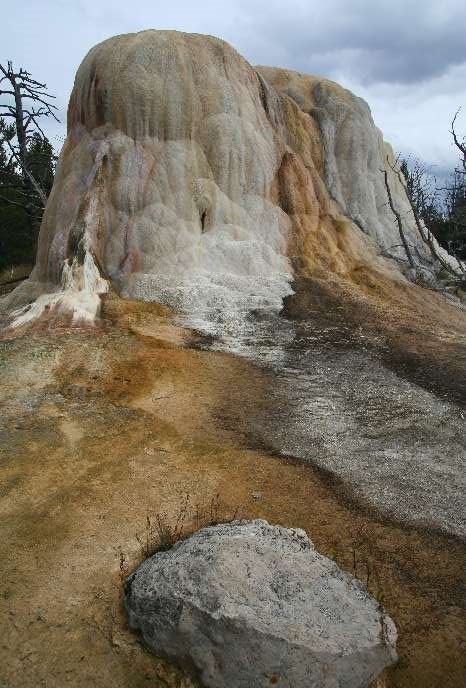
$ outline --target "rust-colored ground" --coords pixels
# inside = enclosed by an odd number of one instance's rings
[[[399,628],[399,662],[378,684],[395,688],[463,688],[466,677],[466,622],[462,584],[465,550],[459,542],[431,532],[421,532],[386,522],[348,502],[337,486],[309,466],[284,460],[252,446],[240,420],[262,403],[271,382],[266,372],[229,355],[194,350],[188,333],[173,326],[163,308],[108,302],[106,306],[107,327],[97,330],[42,329],[0,343],[0,380],[3,421],[1,448],[0,557],[1,577],[0,686],[11,688],[82,686],[122,688],[145,686],[189,686],[188,678],[146,652],[125,626],[121,608],[120,552],[125,556],[125,569],[135,566],[141,557],[137,534],[143,541],[147,515],[164,512],[174,520],[188,493],[192,504],[206,505],[219,493],[225,517],[239,509],[239,516],[265,518],[272,522],[305,528],[318,549],[352,572],[365,581],[369,571],[369,589],[381,598]]]

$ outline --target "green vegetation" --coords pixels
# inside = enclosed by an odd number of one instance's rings
[[[456,116],[452,123],[452,134],[454,142],[460,154],[458,164],[451,174],[446,184],[439,188],[436,180],[430,169],[417,160],[412,163],[404,158],[401,162],[400,168],[406,180],[407,192],[418,215],[423,221],[427,228],[445,249],[462,260],[466,260],[466,166],[465,139],[459,139],[454,127]]]
[[[0,272],[7,268],[14,266],[33,263],[38,234],[44,208],[38,203],[25,203],[27,191],[18,165],[12,156],[8,154],[6,140],[14,135],[13,125],[6,126],[5,120],[0,118]],[[52,186],[56,162],[56,157],[52,146],[46,137],[34,132],[27,145],[27,159],[29,167],[48,197]]]
[[[39,230],[46,202],[52,186],[56,162],[54,151],[42,128],[42,119],[50,117],[58,121],[55,112],[57,108],[52,102],[53,96],[47,92],[46,84],[37,81],[24,68],[16,69],[9,60],[5,66],[0,63],[0,274],[7,268],[27,264],[31,265],[34,261]]]

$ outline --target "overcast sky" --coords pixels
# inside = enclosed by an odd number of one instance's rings
[[[2,12],[0,61],[12,60],[32,72],[34,77],[47,82],[50,91],[56,94],[63,121],[76,69],[86,53],[93,45],[113,35],[147,29],[172,29],[216,35],[231,43],[250,63],[285,67],[331,78],[368,100],[376,123],[397,151],[414,154],[437,166],[440,174],[454,165],[456,155],[448,132],[452,116],[459,107],[464,106],[457,127],[466,134],[466,0],[206,0],[136,0],[23,0],[8,3],[7,11]],[[59,146],[58,131],[53,131],[54,145]]]

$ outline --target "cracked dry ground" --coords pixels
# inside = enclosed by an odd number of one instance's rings
[[[0,342],[1,429],[0,642],[0,686],[11,688],[79,686],[120,687],[192,685],[187,675],[147,653],[126,627],[121,608],[120,553],[125,556],[125,570],[138,565],[147,517],[163,511],[174,520],[189,493],[191,505],[207,505],[219,493],[226,517],[238,509],[239,515],[306,529],[319,551],[334,558],[342,568],[353,571],[365,582],[369,571],[369,590],[380,597],[399,630],[399,663],[379,679],[378,686],[420,688],[459,687],[465,685],[466,626],[462,581],[465,549],[457,539],[396,524],[353,502],[334,480],[307,464],[278,457],[251,436],[251,420],[268,398],[275,382],[271,372],[227,354],[198,350],[193,334],[172,325],[169,314],[159,307],[109,302],[106,306],[107,324],[96,330],[43,327]],[[196,527],[188,514],[187,529]]]

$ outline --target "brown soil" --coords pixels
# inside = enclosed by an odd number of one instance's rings
[[[38,329],[25,336],[0,342],[0,383],[2,399],[0,537],[1,584],[0,685],[10,688],[81,686],[122,687],[191,685],[188,678],[165,662],[147,653],[126,627],[121,609],[120,554],[124,555],[125,572],[139,563],[142,553],[136,534],[144,541],[147,515],[163,512],[174,521],[188,493],[192,504],[206,505],[219,493],[226,517],[238,509],[241,517],[261,517],[275,523],[305,528],[319,550],[359,576],[382,601],[399,628],[399,661],[378,685],[400,688],[459,688],[466,684],[466,619],[462,587],[465,547],[446,536],[403,527],[374,516],[348,501],[333,483],[309,466],[277,457],[250,445],[240,419],[265,400],[271,381],[265,371],[227,355],[192,349],[191,334],[173,326],[163,308],[107,302],[108,325],[100,330]]]
[[[287,299],[285,309],[287,316],[305,319],[312,312],[362,328],[366,335],[371,334],[375,345],[383,351],[385,365],[393,369],[402,376],[430,390],[466,407],[466,320],[464,308],[448,304],[444,295],[408,282],[396,282],[376,270],[361,265],[346,279],[335,279],[328,275],[323,275],[319,278],[297,277],[294,287],[296,293]]]
[[[12,291],[24,281],[27,277],[18,279],[8,280],[4,282],[0,281],[0,297],[6,295]]]

